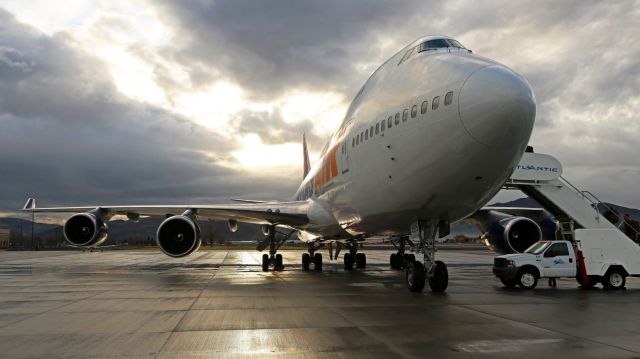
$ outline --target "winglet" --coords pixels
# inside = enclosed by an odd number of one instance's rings
[[[304,160],[303,175],[303,179],[306,178],[306,177],[310,170],[310,164],[306,139],[306,135],[307,134],[303,133],[303,154]]]
[[[28,199],[24,206],[22,210],[24,211],[27,210],[31,210],[36,209],[36,199],[34,198],[28,198]]]

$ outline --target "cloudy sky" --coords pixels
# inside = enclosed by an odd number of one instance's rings
[[[557,156],[565,166],[565,178],[611,202],[640,208],[640,2],[626,1],[404,1],[241,1],[152,1],[0,0],[0,212],[21,207],[27,196],[36,196],[42,205],[72,205],[102,203],[201,203],[225,201],[229,198],[288,199],[301,179],[301,133],[307,132],[313,157],[319,153],[324,141],[341,120],[352,97],[376,67],[415,38],[429,34],[450,34],[476,53],[497,60],[524,75],[532,83],[538,102],[538,116],[531,143],[537,150]]]

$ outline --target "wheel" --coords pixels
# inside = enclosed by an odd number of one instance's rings
[[[429,286],[433,292],[443,292],[447,289],[448,285],[448,271],[446,265],[441,261],[436,261],[435,265],[433,276],[429,280]]]
[[[500,279],[500,280],[505,287],[510,288],[514,288],[517,284],[516,282],[512,280],[508,280],[501,278]]]
[[[389,263],[391,268],[394,269],[395,269],[395,265],[394,267],[395,262],[395,258],[396,254],[394,253],[390,255]]]
[[[302,254],[302,267],[303,271],[308,271],[310,266],[311,259],[309,253],[306,253]]]
[[[282,255],[280,254],[276,254],[275,259],[275,261],[274,270],[278,271],[282,271],[284,268]]]
[[[518,285],[523,289],[532,289],[536,287],[537,283],[537,278],[535,274],[532,270],[525,268],[526,269],[522,269],[518,275]]]
[[[612,289],[616,290],[621,289],[625,286],[626,278],[624,274],[620,269],[615,268],[611,269],[607,272],[603,278],[602,283],[605,289]]]
[[[405,278],[406,284],[408,288],[411,292],[421,292],[425,285],[425,275],[424,266],[419,261],[415,261],[406,268],[405,274]]]
[[[397,254],[392,254],[391,264],[391,268],[394,269],[401,269],[403,268],[404,256],[403,254],[395,253]]]
[[[416,259],[415,260],[415,255],[413,254],[408,254],[407,256],[407,260],[410,264],[410,262],[414,262]]]
[[[354,259],[352,254],[350,253],[345,253],[344,256],[344,269],[347,270],[351,270],[353,269]]]
[[[361,269],[365,268],[366,266],[366,255],[363,253],[357,253],[355,259],[356,264],[356,268]]]
[[[262,259],[262,270],[263,272],[267,272],[269,268],[269,255],[267,254],[263,254]]]
[[[314,270],[317,271],[322,271],[322,255],[319,253],[315,253],[314,258],[313,256]]]

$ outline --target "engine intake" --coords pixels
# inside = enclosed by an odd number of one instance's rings
[[[200,230],[196,222],[190,217],[183,215],[177,215],[169,218],[161,223],[157,231],[156,240],[158,245],[163,252],[169,256],[174,257],[182,257],[190,254],[197,250],[201,243]]]
[[[524,217],[513,217],[503,219],[491,225],[485,237],[491,249],[501,254],[514,253],[520,253],[542,238],[542,233],[540,227],[531,219]]]
[[[101,218],[92,213],[80,213],[72,216],[65,222],[63,230],[65,240],[72,246],[81,247],[96,246],[104,242],[107,238],[108,227]]]

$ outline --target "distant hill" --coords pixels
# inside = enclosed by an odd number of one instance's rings
[[[488,206],[503,207],[516,207],[535,208],[539,208],[543,207],[533,199],[529,197],[524,197],[508,202],[500,202],[491,204]],[[621,215],[628,214],[632,219],[640,221],[640,210],[638,209],[630,208],[610,203],[604,202],[605,205],[619,212]],[[600,210],[603,211],[604,207],[601,207]]]

